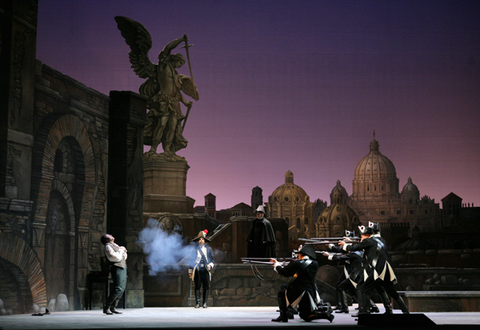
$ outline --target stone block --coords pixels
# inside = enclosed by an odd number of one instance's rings
[[[442,284],[447,285],[454,285],[458,284],[458,280],[457,276],[453,275],[444,275],[443,277],[442,275],[440,280]]]
[[[217,289],[221,289],[226,288],[227,284],[227,279],[225,278],[220,280],[215,283],[215,288]]]
[[[61,294],[58,294],[55,305],[55,311],[65,311],[69,310],[69,304],[67,296],[65,294],[59,293]]]
[[[47,309],[51,312],[55,312],[56,299],[52,299],[48,302],[47,307]]]
[[[126,298],[126,307],[129,308],[143,308],[144,306],[144,290],[128,290],[125,292]]]
[[[254,287],[253,290],[253,294],[256,295],[264,295],[268,293],[269,292],[269,288],[263,287]]]
[[[241,288],[237,288],[236,290],[236,294],[240,296],[248,296],[252,294],[252,288],[247,288],[249,287],[245,288],[243,287]]]
[[[242,279],[240,278],[232,278],[229,280],[229,284],[228,287],[231,288],[235,289],[239,288],[242,284]]]
[[[224,288],[226,289],[223,289],[219,291],[219,295],[224,296],[230,296],[235,295],[236,291],[236,289]]]

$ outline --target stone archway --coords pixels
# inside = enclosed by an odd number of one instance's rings
[[[11,263],[19,268],[25,277],[28,283],[31,292],[33,304],[43,307],[47,306],[46,284],[41,263],[35,253],[27,243],[17,236],[11,233],[0,233],[0,257]],[[25,306],[28,311],[33,306]]]
[[[78,288],[87,286],[86,279],[86,274],[89,270],[88,257],[90,222],[94,213],[99,185],[104,184],[100,168],[96,170],[94,153],[92,143],[86,126],[78,117],[70,114],[59,115],[54,113],[44,120],[37,134],[33,151],[32,180],[32,193],[34,204],[34,212],[32,221],[33,237],[32,248],[42,256],[43,264],[48,258],[46,232],[51,221],[49,211],[51,196],[61,196],[66,204],[65,216],[67,216],[68,232],[63,233],[65,237],[63,245],[69,249],[69,255],[62,264],[68,275],[68,292],[64,292],[69,298],[70,309],[80,307],[79,303],[83,298],[77,297],[79,293]],[[72,162],[78,164],[73,172],[62,173],[57,169],[67,157],[67,163]],[[68,181],[60,179],[59,175],[72,175],[73,173],[76,181],[72,186]],[[62,153],[67,156],[62,159]],[[50,255],[50,260],[56,258]]]
[[[35,222],[45,223],[46,219],[46,214],[51,187],[51,183],[54,175],[54,161],[57,150],[60,144],[65,137],[73,137],[77,142],[83,156],[85,181],[83,199],[81,207],[78,226],[84,227],[88,228],[90,216],[93,211],[96,182],[95,162],[92,145],[89,137],[87,129],[83,123],[78,117],[71,115],[64,115],[59,117],[50,125],[46,125],[39,131],[39,137],[36,141],[35,152],[35,158],[34,165],[38,168],[34,171],[40,174],[40,178],[38,185],[39,192],[41,189],[43,194],[38,194],[35,210]]]
[[[57,297],[59,293],[65,294],[72,302],[75,296],[70,284],[75,282],[74,272],[76,260],[73,256],[75,255],[75,214],[73,201],[68,189],[59,179],[52,182],[52,187],[47,215],[45,238],[45,259],[44,264],[45,274],[45,278],[47,285],[47,296],[49,300]]]

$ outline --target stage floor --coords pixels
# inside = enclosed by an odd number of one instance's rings
[[[266,328],[273,329],[287,327],[291,329],[314,327],[319,327],[339,330],[344,329],[360,328],[365,329],[371,327],[357,325],[356,319],[349,314],[334,314],[335,318],[331,324],[328,320],[316,320],[309,323],[302,320],[297,316],[287,323],[274,323],[270,319],[278,317],[277,307],[213,307],[196,309],[191,307],[181,307],[179,308],[161,308],[121,309],[122,315],[106,315],[100,310],[57,312],[42,316],[33,316],[29,314],[0,316],[0,329],[4,330],[17,329],[25,330],[30,329],[200,329],[204,328],[213,329],[249,329]],[[436,324],[435,329],[480,329],[480,312],[471,312],[469,313],[424,313],[428,318]],[[396,309],[392,324],[387,327],[381,325],[382,329],[389,328],[400,329],[396,325],[394,319],[402,313]],[[408,329],[416,329],[416,324],[411,324]],[[350,306],[350,313],[355,313],[354,308]],[[384,308],[379,305],[382,314]]]

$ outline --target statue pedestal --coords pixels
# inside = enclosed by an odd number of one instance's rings
[[[150,160],[144,160],[144,186],[143,209],[144,213],[163,212],[193,214],[193,207],[195,200],[186,195],[186,177],[189,166],[186,161],[167,161],[157,158]]]

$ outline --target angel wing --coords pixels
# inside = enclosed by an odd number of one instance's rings
[[[136,74],[141,78],[155,78],[156,69],[156,65],[149,60],[148,53],[152,46],[152,40],[150,34],[143,25],[129,18],[121,16],[116,16],[115,19],[119,29],[126,42],[131,47],[131,52],[129,52],[129,58],[132,65],[131,66]]]
[[[199,99],[198,91],[196,86],[191,78],[185,75],[180,74],[181,82],[181,90],[187,95],[191,97],[196,101],[200,100]]]

